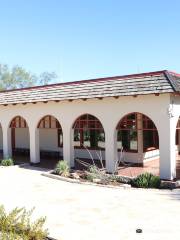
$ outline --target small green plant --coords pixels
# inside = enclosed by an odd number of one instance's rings
[[[14,163],[13,159],[9,158],[7,159],[3,159],[1,162],[1,166],[10,166],[14,165]]]
[[[122,183],[126,184],[130,184],[131,180],[127,177],[117,175],[113,174],[112,174],[110,175],[109,176],[109,180],[112,182]]]
[[[99,179],[104,182],[107,181],[108,181],[108,175],[107,175],[96,166],[95,165],[91,165],[93,166],[90,166],[88,171],[87,172],[86,179],[89,181],[93,181],[93,179]]]
[[[31,216],[34,210],[28,211],[24,208],[17,208],[13,209],[10,213],[6,213],[6,212],[3,206],[0,206],[0,239],[7,240],[5,239],[12,240],[45,240],[48,235],[48,231],[43,229],[43,226],[45,222],[45,218],[40,218],[33,222],[30,219]]]
[[[69,167],[67,161],[59,161],[56,166],[54,172],[54,173],[65,177],[69,176]]]
[[[134,179],[132,181],[132,186],[134,186],[140,188],[159,188],[160,186],[161,181],[159,177],[154,175],[151,173],[144,173],[142,174],[141,174]]]
[[[86,178],[87,180],[92,182],[94,178],[95,179],[100,179],[100,173],[98,168],[94,165],[90,166],[87,172]]]

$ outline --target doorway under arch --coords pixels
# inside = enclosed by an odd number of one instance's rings
[[[73,125],[74,135],[74,148],[75,166],[76,168],[81,169],[87,168],[88,165],[94,163],[100,167],[105,167],[105,133],[102,124],[98,118],[93,115],[87,114],[83,114],[76,119]],[[85,164],[79,162],[78,160],[82,160]]]
[[[124,175],[124,174],[136,176],[143,172],[150,172],[156,175],[159,175],[159,160],[160,156],[159,151],[159,138],[157,129],[153,121],[147,116],[141,113],[135,112],[126,115],[120,120],[116,127],[117,133],[117,148],[119,161],[123,164],[134,168],[130,168],[131,172],[129,173],[125,170],[120,172]]]
[[[40,158],[40,165],[44,167],[50,168],[54,168],[58,161],[63,159],[63,135],[62,128],[59,122],[54,116],[50,115],[46,115],[40,120],[37,127],[39,131],[39,138]]]
[[[26,121],[23,117],[19,116],[17,116],[13,118],[10,123],[11,135],[11,142],[12,154],[12,158],[17,162],[29,162],[30,160],[30,144],[29,129]]]

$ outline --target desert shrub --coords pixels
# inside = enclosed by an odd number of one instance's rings
[[[17,208],[13,209],[10,213],[6,213],[6,212],[3,206],[0,206],[0,239],[17,240],[45,240],[48,234],[47,230],[42,229],[45,222],[45,218],[40,218],[33,222],[32,222],[30,218],[32,214],[33,210],[29,211],[28,211],[24,208]]]
[[[100,179],[102,182],[107,183],[108,179],[108,175],[106,174],[97,167],[98,166],[93,165],[92,166],[91,165],[86,173],[86,179],[89,181],[93,181],[93,179]]]
[[[91,166],[90,166],[87,172],[86,179],[89,181],[93,181],[93,179],[96,179],[100,177],[99,169],[94,165],[93,165]]]
[[[13,159],[9,158],[8,159],[4,159],[1,161],[1,165],[4,166],[10,166],[14,165],[14,163]]]
[[[96,175],[100,175],[100,173],[101,175],[100,170],[97,166],[93,165],[89,167],[89,172],[92,174]]]
[[[67,161],[59,161],[56,166],[54,172],[54,173],[65,177],[69,176],[69,167]]]
[[[113,182],[116,182],[126,184],[130,184],[131,183],[131,179],[127,177],[123,176],[121,176],[113,174],[109,174],[109,180]]]
[[[154,175],[151,173],[144,173],[142,174],[141,174],[134,179],[132,181],[132,185],[136,187],[143,188],[159,188],[160,186],[161,181],[159,177]]]

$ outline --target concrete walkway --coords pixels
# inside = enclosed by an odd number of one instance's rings
[[[36,207],[34,216],[47,216],[47,225],[51,236],[57,239],[72,240],[104,240],[109,239],[117,240],[121,239],[124,240],[129,239],[133,240],[140,239],[162,240],[169,239],[180,239],[180,190],[169,191],[126,189],[112,189],[74,184],[51,179],[41,176],[41,171],[12,167],[0,168],[0,187],[1,191],[0,198],[0,203],[4,204],[7,210],[9,210],[17,206],[21,207],[24,206],[29,209]],[[139,234],[135,233],[137,228],[143,228],[143,233]]]

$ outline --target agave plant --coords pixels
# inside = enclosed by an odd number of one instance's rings
[[[54,173],[65,177],[69,176],[69,167],[67,161],[62,161],[62,160],[58,162],[55,168]]]

